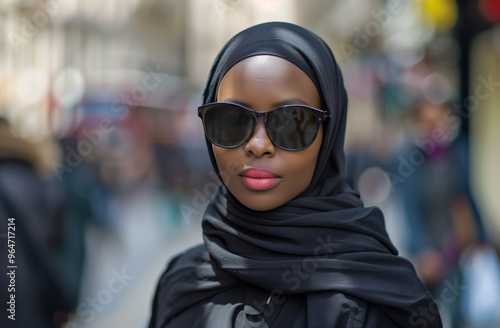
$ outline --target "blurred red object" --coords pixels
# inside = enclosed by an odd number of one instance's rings
[[[492,23],[496,23],[500,22],[500,0],[480,0],[479,3],[479,11],[484,18],[488,21]]]

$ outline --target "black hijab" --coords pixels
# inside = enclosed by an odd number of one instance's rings
[[[315,84],[322,100],[323,108],[331,113],[332,117],[324,127],[324,136],[314,175],[308,188],[299,196],[281,207],[265,212],[253,211],[242,205],[222,184],[205,211],[202,223],[206,252],[170,267],[162,279],[157,302],[164,303],[161,321],[165,322],[183,310],[226,289],[242,284],[248,284],[280,294],[306,294],[308,327],[333,327],[333,313],[342,311],[332,295],[342,293],[376,306],[400,326],[410,326],[420,308],[436,310],[436,305],[416,274],[410,262],[398,255],[385,230],[383,215],[378,208],[364,208],[360,199],[345,182],[346,169],[343,150],[347,105],[347,97],[340,70],[329,48],[321,38],[306,29],[289,23],[272,22],[254,26],[239,33],[228,42],[217,56],[211,69],[203,96],[203,104],[216,101],[217,89],[225,73],[235,64],[243,59],[257,55],[274,55],[288,60],[303,70]],[[433,321],[427,322],[427,327],[441,327],[440,317],[435,315]],[[214,169],[218,172],[211,144],[206,141]],[[293,268],[301,268],[302,274],[293,274]]]

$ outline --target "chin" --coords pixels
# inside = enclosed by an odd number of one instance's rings
[[[286,202],[287,201],[271,202],[270,199],[272,197],[263,195],[262,196],[253,198],[251,199],[244,199],[242,200],[238,199],[243,205],[252,210],[257,211],[262,211],[260,212],[272,210],[285,204]]]
[[[252,210],[262,212],[271,210],[275,208],[277,207],[269,206],[259,206],[260,204],[256,206],[250,206],[243,204],[247,207]],[[251,204],[254,205],[256,204]]]

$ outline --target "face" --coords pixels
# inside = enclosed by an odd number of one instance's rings
[[[418,126],[420,132],[424,137],[428,137],[432,136],[432,133],[438,129],[441,129],[448,132],[449,127],[447,126],[447,122],[444,118],[446,114],[449,109],[445,105],[439,104],[425,103],[420,106],[417,110],[417,117],[416,122]]]
[[[315,168],[323,137],[323,128],[321,127],[314,141],[308,148],[298,151],[288,151],[280,149],[272,143],[267,134],[264,123],[264,119],[260,117],[257,121],[254,133],[248,143],[236,148],[228,149],[212,145],[217,164],[228,190],[244,205],[252,210],[263,211],[270,210],[285,204],[303,192],[310,184]],[[302,70],[292,63],[276,56],[262,55],[250,57],[239,62],[228,71],[220,83],[217,95],[217,101],[224,102],[236,103],[259,112],[268,111],[283,105],[306,105],[321,109],[321,103],[319,94],[313,82]]]

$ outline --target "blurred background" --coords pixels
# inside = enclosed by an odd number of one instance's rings
[[[500,269],[498,261],[500,222],[500,147],[500,6],[500,0],[310,0],[0,0],[0,226],[1,263],[7,260],[7,217],[16,218],[17,318],[18,327],[147,327],[155,286],[170,257],[201,241],[200,217],[218,182],[209,160],[202,129],[196,110],[211,63],[227,40],[242,29],[266,21],[288,21],[309,28],[327,41],[341,66],[350,101],[345,149],[350,170],[348,178],[367,204],[381,207],[385,214],[387,230],[403,256],[410,258],[438,303],[447,327],[500,327]],[[10,297],[4,290],[9,283],[2,273],[2,303]],[[2,314],[2,327],[17,327]]]

